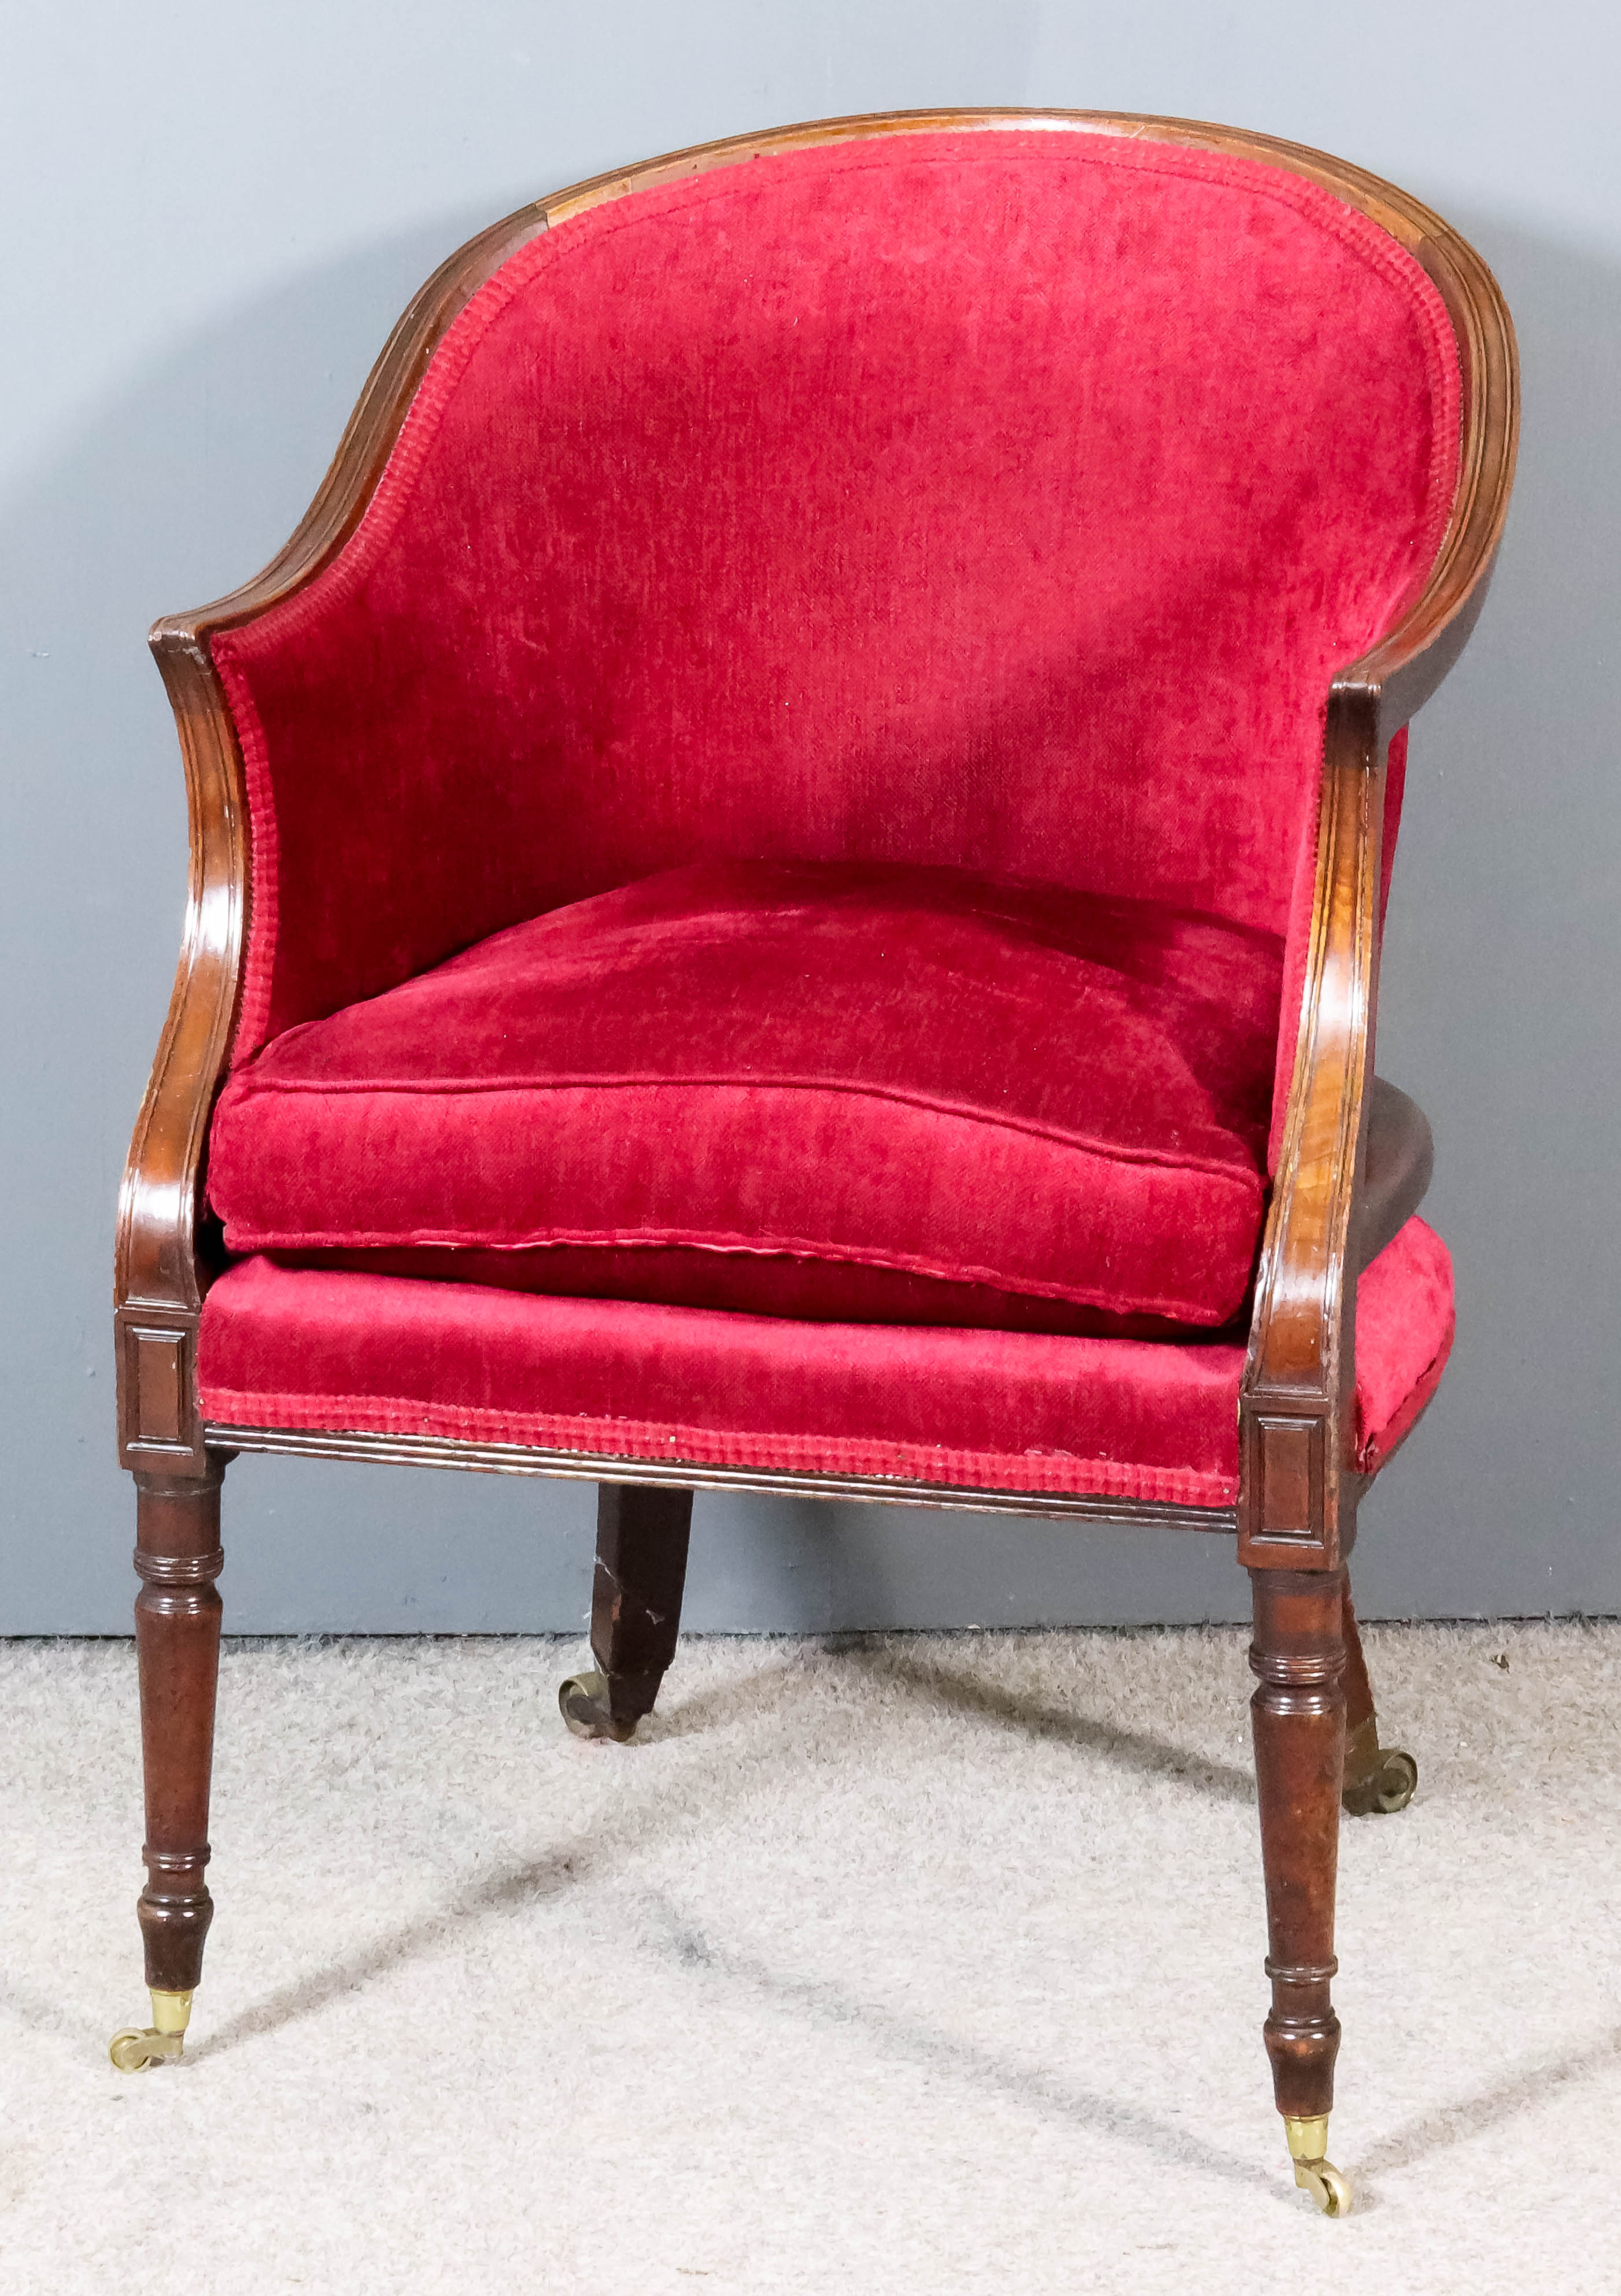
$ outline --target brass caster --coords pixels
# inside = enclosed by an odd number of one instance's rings
[[[598,1670],[567,1678],[559,1688],[560,1710],[570,1733],[584,1740],[610,1741],[624,1744],[633,1737],[637,1718],[622,1718],[611,1713],[608,1679]]]
[[[154,2024],[149,2029],[126,2029],[114,2035],[108,2048],[111,2063],[121,2071],[135,2072],[158,2062],[180,2062],[193,1997],[192,1991],[170,1992],[150,1989]]]
[[[1308,2118],[1285,2118],[1286,2138],[1293,2164],[1296,2185],[1309,2194],[1318,2210],[1330,2218],[1344,2217],[1351,2210],[1353,2195],[1351,2182],[1325,2157],[1329,2116]]]
[[[1414,1758],[1402,1749],[1379,1746],[1376,1721],[1371,1718],[1347,1737],[1342,1805],[1350,1815],[1393,1814],[1405,1808],[1412,1800],[1418,1782],[1418,1767]]]
[[[1352,2204],[1352,2187],[1348,2179],[1329,2161],[1322,2160],[1314,2161],[1296,2161],[1295,2178],[1298,2186],[1310,2194],[1316,2208],[1327,2217],[1337,2218],[1348,2214]]]

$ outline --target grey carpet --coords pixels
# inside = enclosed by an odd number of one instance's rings
[[[0,2282],[5,2291],[580,2291],[585,2296],[718,2292],[1160,2292],[1186,2296],[1599,2291],[1621,2284],[1609,2216],[1621,2068],[1621,1628],[1374,1629],[1367,1639],[1388,1730],[1420,1757],[1420,1796],[1405,1815],[1346,1824],[1340,1893],[1342,2056],[1331,2151],[1357,2183],[1356,2214],[1329,2224],[1291,2188],[1260,2043],[1264,1935],[1242,1634],[1221,1630],[895,1637],[844,1645],[716,1640],[684,1643],[646,1739],[626,1750],[578,1745],[557,1722],[553,1685],[582,1650],[541,1639],[228,1645],[222,1686],[211,1874],[219,1908],[184,2065],[121,2078],[103,2054],[111,2029],[144,2017],[133,1909],[140,1828],[133,1654],[120,1644],[0,1645],[4,1846],[0,1904]]]

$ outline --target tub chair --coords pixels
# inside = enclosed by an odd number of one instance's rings
[[[139,1904],[154,2021],[113,2044],[126,2068],[178,2057],[202,1960],[224,1470],[242,1451],[590,1479],[601,1487],[592,1671],[562,1686],[570,1727],[623,1741],[649,1710],[675,1650],[693,1490],[741,1488],[983,1511],[1175,1527],[1232,1541],[1254,1585],[1254,1730],[1270,1943],[1265,2041],[1297,2180],[1332,2215],[1350,2191],[1330,2161],[1336,1843],[1340,1810],[1400,1807],[1415,1765],[1380,1742],[1346,1579],[1360,1502],[1435,1392],[1453,1331],[1448,1254],[1416,1213],[1431,1163],[1424,1118],[1373,1072],[1378,955],[1412,715],[1456,658],[1479,608],[1507,507],[1516,430],[1512,331],[1486,267],[1437,217],[1355,167],[1260,135],[1159,119],[970,111],[843,119],[708,145],[546,198],[474,238],[427,283],[389,340],[308,516],[271,566],[229,598],[155,627],[191,794],[191,900],[176,986],[127,1166],[116,1260],[120,1458],[135,1477],[147,1882]]]

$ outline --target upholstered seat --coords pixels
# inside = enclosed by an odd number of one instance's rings
[[[1278,937],[1144,903],[997,883],[961,871],[717,862],[673,872],[514,927],[393,990],[282,1034],[229,1084],[215,1119],[209,1193],[233,1251],[386,1253],[378,1267],[530,1289],[834,1318],[1060,1330],[1219,1327],[1243,1306],[1259,1242],[1282,951]]]
[[[1347,2189],[1322,2153],[1339,2030],[1330,2002],[1337,1813],[1404,1803],[1417,1770],[1379,1739],[1346,1578],[1362,1497],[1433,1395],[1453,1334],[1451,1264],[1422,1220],[1429,1127],[1371,1068],[1379,947],[1413,715],[1455,658],[1480,603],[1508,504],[1516,430],[1512,332],[1489,273],[1441,219],[1352,167],[1259,136],[1175,121],[979,113],[825,123],[655,161],[522,210],[451,258],[396,329],[304,526],[254,583],[153,633],[188,760],[194,890],[179,980],[127,1170],[118,1260],[121,1456],[137,1475],[149,1879],[141,1904],[157,2021],[115,2045],[121,2063],[176,2055],[202,1956],[221,1476],[242,1450],[591,1478],[601,1485],[593,1644],[601,1669],[563,1685],[563,1715],[583,1734],[629,1738],[675,1654],[693,1489],[737,1487],[1178,1526],[1235,1538],[1255,1595],[1256,1743],[1274,2005],[1265,2037],[1298,2177],[1334,2211]]]
[[[1167,1341],[794,1320],[659,1305],[516,1295],[479,1281],[429,1283],[357,1272],[287,1269],[258,1255],[233,1267],[212,1288],[203,1312],[199,1369],[204,1406],[213,1422],[569,1450],[605,1459],[700,1460],[723,1470],[860,1478],[1033,1495],[1084,1492],[1177,1507],[1232,1508],[1239,1491],[1238,1406],[1246,1348],[1230,1336]],[[1375,1472],[1410,1430],[1440,1381],[1453,1334],[1452,1270],[1444,1243],[1415,1217],[1362,1275],[1354,1468]]]

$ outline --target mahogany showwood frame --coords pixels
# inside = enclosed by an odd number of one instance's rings
[[[711,144],[602,176],[524,208],[468,242],[422,288],[388,339],[309,512],[264,571],[220,602],[157,623],[150,639],[175,710],[187,781],[190,824],[189,904],[176,980],[121,1187],[115,1275],[120,1461],[144,1476],[208,1480],[221,1453],[247,1449],[516,1472],[863,1498],[1235,1531],[1245,1564],[1336,1573],[1350,1546],[1361,1480],[1351,1473],[1355,1268],[1354,1223],[1365,1191],[1366,1120],[1378,973],[1379,848],[1387,746],[1457,659],[1481,605],[1506,514],[1518,436],[1519,393],[1513,328],[1494,278],[1475,251],[1432,211],[1378,177],[1304,146],[1218,126],[1132,114],[998,111],[902,112],[823,121]],[[1421,263],[1445,299],[1457,336],[1463,384],[1461,477],[1445,537],[1424,593],[1399,626],[1335,677],[1330,690],[1311,950],[1281,1156],[1264,1242],[1240,1403],[1240,1486],[1237,1509],[1175,1509],[1114,1498],[950,1488],[913,1480],[737,1470],[388,1435],[205,1426],[197,1394],[196,1341],[201,1302],[216,1267],[201,1220],[208,1126],[237,1023],[250,892],[249,824],[242,752],[209,649],[214,634],[248,622],[311,583],[343,545],[364,515],[423,373],[448,325],[490,275],[525,242],[592,207],[678,176],[823,143],[878,135],[1045,127],[1181,144],[1249,159],[1306,176],[1372,218]]]

